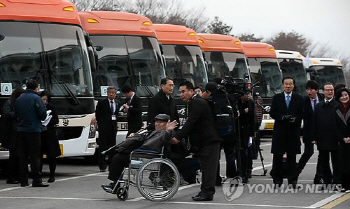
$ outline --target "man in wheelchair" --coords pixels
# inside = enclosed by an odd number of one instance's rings
[[[106,192],[110,193],[115,194],[120,185],[117,185],[118,180],[126,167],[128,167],[130,162],[130,153],[135,149],[140,149],[156,151],[156,152],[161,153],[163,146],[169,143],[171,138],[173,134],[173,130],[177,127],[178,124],[176,120],[170,122],[170,117],[165,114],[158,114],[155,118],[155,130],[151,132],[143,131],[142,130],[137,133],[133,134],[126,138],[125,141],[115,146],[116,153],[113,158],[110,167],[108,178],[112,182],[106,185],[101,186]]]

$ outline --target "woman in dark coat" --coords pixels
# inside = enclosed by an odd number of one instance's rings
[[[17,151],[17,133],[16,129],[17,123],[15,117],[14,107],[16,99],[25,91],[20,87],[17,87],[13,92],[11,95],[10,99],[6,101],[3,107],[3,115],[4,125],[4,138],[5,139],[2,144],[3,146],[4,147],[9,149],[9,160],[7,168],[7,184],[18,184],[19,176],[19,157]]]
[[[342,191],[350,190],[350,112],[349,107],[350,109],[349,101],[350,91],[345,88],[341,88],[336,93],[335,98],[339,103],[339,107],[336,111],[337,115],[337,125],[339,132],[339,142],[340,160],[342,180]]]
[[[47,111],[51,111],[49,115],[52,116],[52,117],[49,122],[45,127],[44,123],[42,127],[41,137],[42,141],[41,148],[42,159],[45,154],[48,161],[50,171],[50,175],[48,181],[50,183],[54,182],[55,180],[56,161],[56,157],[60,156],[61,154],[59,143],[56,136],[56,126],[59,122],[58,116],[55,107],[50,104],[51,98],[50,93],[46,91],[42,91],[40,95],[45,104]],[[41,161],[41,165],[44,165],[43,164],[43,158]],[[42,170],[42,166],[41,167],[41,172]]]

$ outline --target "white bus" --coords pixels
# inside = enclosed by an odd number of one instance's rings
[[[320,87],[324,85],[325,82],[330,82],[334,84],[335,85],[340,83],[345,84],[345,79],[340,60],[332,58],[309,58],[309,66],[307,69],[309,79],[311,79],[317,81]]]
[[[305,86],[306,83],[308,79],[307,78],[306,71],[303,64],[303,60],[304,58],[299,52],[295,51],[280,50],[276,50],[276,53],[280,68],[282,72],[282,76],[284,77],[289,76],[295,79],[295,85],[294,90],[295,92],[304,96],[306,95]]]

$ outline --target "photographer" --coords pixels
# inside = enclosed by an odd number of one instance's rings
[[[287,152],[288,183],[295,189],[297,184],[296,165],[296,155],[301,153],[300,130],[301,121],[303,116],[303,100],[302,96],[292,91],[293,91],[295,82],[292,77],[285,77],[282,81],[284,92],[277,94],[272,98],[272,102],[270,114],[275,121],[272,140],[272,146],[271,153],[273,153],[273,161],[272,170],[274,171],[272,174],[273,182],[277,188],[282,185],[283,181],[282,169],[283,159],[283,154]]]
[[[251,92],[246,90],[243,94],[239,97],[237,105],[238,105],[239,117],[239,124],[238,122],[239,128],[239,134],[241,142],[241,148],[240,152],[241,160],[241,175],[243,183],[247,183],[248,181],[248,175],[249,177],[248,169],[252,170],[251,169],[252,165],[252,160],[251,153],[248,153],[249,147],[251,146],[252,142],[254,139],[254,103],[249,97],[250,93]]]

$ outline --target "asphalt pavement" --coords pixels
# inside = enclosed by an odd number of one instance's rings
[[[98,167],[95,163],[88,162],[83,158],[60,159],[57,168],[56,181],[46,188],[22,187],[15,185],[6,184],[5,178],[1,175],[0,180],[0,209],[7,209],[29,208],[42,209],[53,209],[72,208],[77,209],[82,208],[86,209],[105,208],[124,208],[129,209],[150,208],[154,209],[161,208],[179,208],[183,209],[202,208],[218,208],[222,209],[231,208],[293,208],[342,208],[346,209],[350,208],[350,193],[341,193],[338,191],[332,191],[336,188],[330,187],[323,189],[313,184],[313,179],[315,172],[318,152],[316,151],[314,155],[310,160],[299,179],[299,189],[295,190],[287,185],[287,181],[285,178],[283,186],[275,190],[272,183],[272,179],[269,174],[272,164],[272,155],[270,154],[271,144],[271,138],[263,138],[261,146],[264,159],[264,166],[268,171],[265,176],[260,158],[254,161],[253,175],[248,184],[231,187],[230,185],[238,179],[229,179],[225,180],[222,186],[217,186],[214,200],[209,202],[195,202],[190,198],[199,192],[200,184],[180,186],[179,190],[173,198],[165,202],[153,202],[146,200],[141,196],[136,187],[130,187],[128,201],[120,201],[116,195],[109,194],[102,190],[101,185],[110,182],[107,178],[108,172],[100,173]],[[225,175],[225,159],[222,153],[221,162],[221,174]],[[44,166],[43,180],[47,182],[48,176],[48,165]]]

